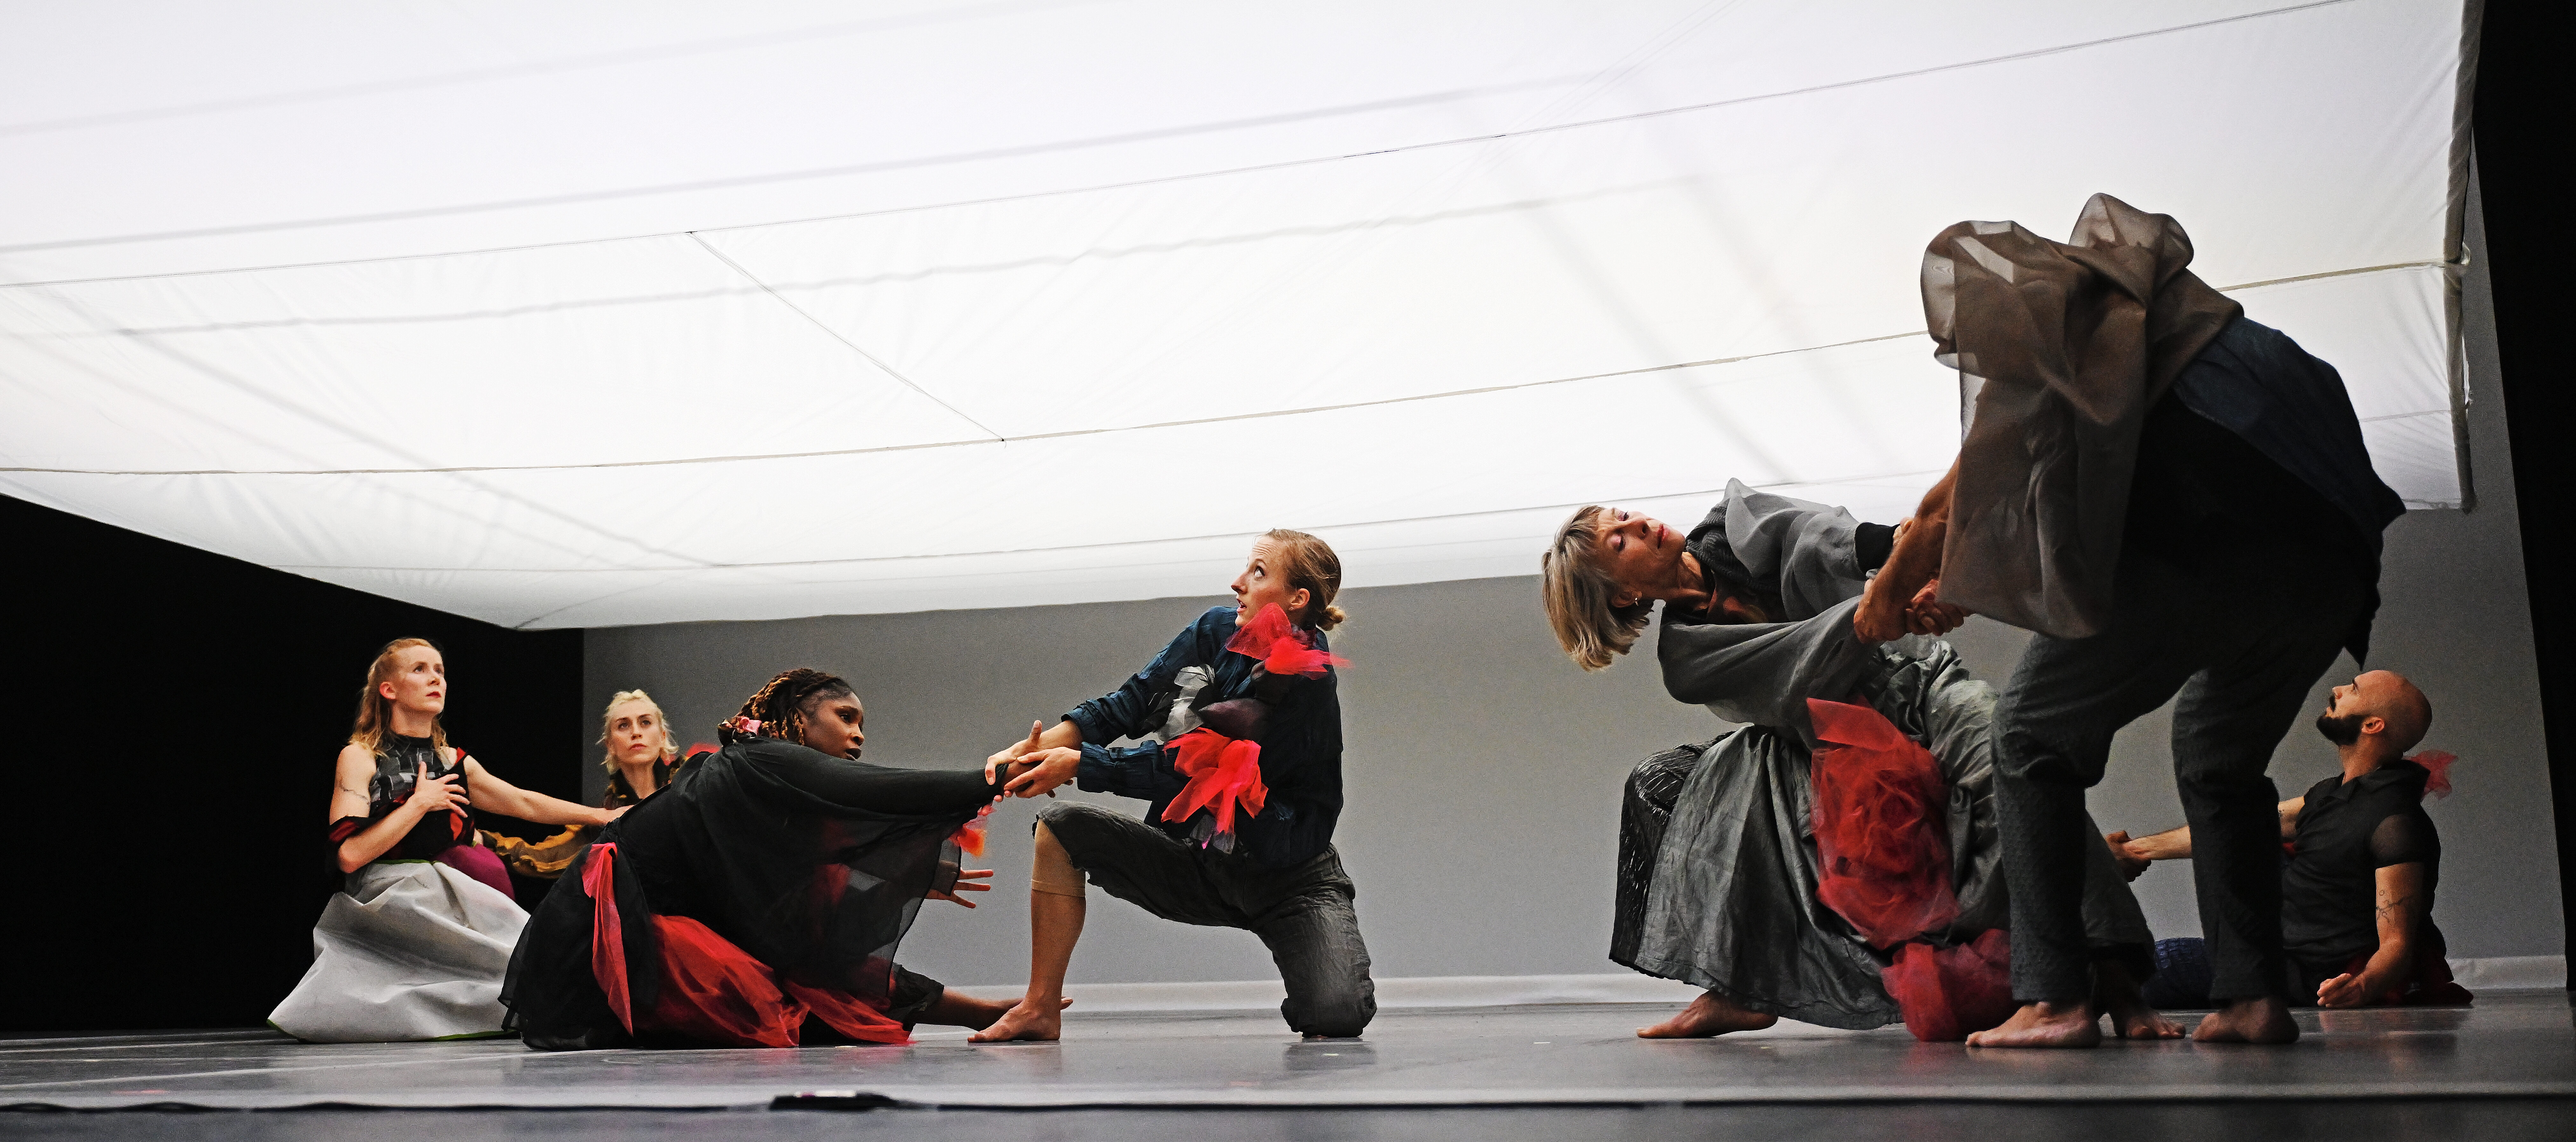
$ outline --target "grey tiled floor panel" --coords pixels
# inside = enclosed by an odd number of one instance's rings
[[[1027,1108],[1097,1108],[1046,1120],[1102,1124],[1105,1136],[1154,1137],[1157,1131],[1114,1122],[1138,1114],[1167,1126],[1257,1107],[1281,1112],[1250,1117],[1301,1137],[1329,1137],[1373,1114],[1392,1138],[1430,1120],[1537,1123],[1558,1112],[1588,1117],[1583,1133],[1612,1136],[1683,1104],[1750,1104],[1726,1112],[1757,1135],[1767,1114],[1929,1116],[1923,1121],[1989,1122],[2009,1137],[2012,1119],[1991,1104],[2127,1104],[2118,1119],[2197,1114],[2264,1099],[2365,1106],[2455,1100],[2501,1115],[2555,1115],[2576,1101],[2576,1025],[2565,993],[2489,994],[2474,1009],[2301,1013],[2307,1037],[2280,1049],[2141,1043],[2080,1052],[1972,1052],[1954,1044],[1918,1044],[1900,1029],[1847,1033],[1785,1024],[1768,1032],[1689,1042],[1639,1041],[1631,1032],[1669,1009],[1613,1005],[1388,1011],[1360,1041],[1299,1042],[1269,1013],[1098,1016],[1069,1019],[1064,1043],[977,1047],[935,1031],[911,1046],[789,1050],[533,1052],[512,1041],[337,1046],[303,1045],[263,1031],[0,1040],[0,1104],[23,1110],[0,1118],[9,1136],[75,1136],[110,1117],[136,1129],[156,1120],[192,1137],[220,1138],[245,1121],[287,1137],[363,1108],[478,1108],[477,1122],[518,1121],[517,1131],[586,1138],[597,1124],[628,1117],[550,1113],[545,1108],[753,1110],[798,1092],[870,1092],[919,1109],[835,1115],[799,1110],[724,1122],[760,1122],[759,1136],[800,1137],[796,1121],[832,1121],[843,1134],[865,1122],[912,1121],[935,1137],[1029,1136]],[[157,1107],[228,1109],[339,1108],[280,1115],[43,1113]],[[1343,1108],[1309,1130],[1291,1129],[1306,1109]],[[1195,1136],[1274,1137],[1203,1123]],[[673,1129],[709,1114],[665,1115]],[[448,1115],[393,1117],[434,1124]]]

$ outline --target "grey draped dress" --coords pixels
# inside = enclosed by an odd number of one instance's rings
[[[1618,908],[1611,959],[1635,970],[1700,986],[1746,1008],[1825,1026],[1866,1030],[1898,1021],[1901,1013],[1879,980],[1884,958],[1818,898],[1819,860],[1811,822],[1813,733],[1805,702],[1811,698],[1870,705],[1936,757],[1949,791],[1945,815],[1959,917],[1930,941],[1950,946],[2008,922],[1993,794],[1993,689],[1972,676],[1946,641],[1914,637],[1875,647],[1858,641],[1851,623],[1865,581],[1853,539],[1857,522],[1842,509],[1757,492],[1731,481],[1727,496],[1685,541],[1720,590],[1750,596],[1780,622],[1733,624],[1666,606],[1658,654],[1668,692],[1743,727],[1700,745],[1676,747],[1646,759],[1631,776],[1623,817]],[[2152,970],[2152,937],[2106,846],[2097,845],[2088,865],[2085,917],[2091,942],[2142,977]]]

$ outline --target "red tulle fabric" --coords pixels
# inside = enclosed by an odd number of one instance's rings
[[[1167,744],[1176,771],[1188,779],[1183,791],[1163,810],[1162,820],[1181,823],[1203,808],[1214,812],[1214,834],[1209,841],[1221,850],[1230,850],[1238,805],[1246,817],[1259,814],[1266,802],[1267,792],[1258,764],[1260,748],[1257,743],[1224,736],[1202,726]]]
[[[2453,754],[2438,750],[2426,750],[2409,756],[2404,759],[2425,768],[2430,773],[2425,787],[2426,792],[2438,798],[2446,798],[2454,789],[2447,772],[2457,759]]]
[[[1899,948],[1895,962],[1882,970],[1883,983],[1899,1005],[1907,1029],[1920,1041],[1959,1041],[1971,1033],[2000,1025],[2018,1006],[2010,995],[2010,936],[2002,929],[1986,930],[1967,944],[1941,950],[1917,941]]]
[[[645,1030],[698,1043],[742,1047],[798,1047],[802,1029],[810,1015],[850,1039],[881,1043],[909,1042],[903,1025],[849,994],[781,980],[767,967],[695,919],[657,915],[653,920],[662,951],[660,992],[645,1022]]]
[[[1307,636],[1296,629],[1278,605],[1270,604],[1265,606],[1229,640],[1226,650],[1260,660],[1266,673],[1277,676],[1300,675],[1310,677],[1322,676],[1327,667],[1348,667],[1349,661],[1312,646]]]
[[[1951,880],[1945,821],[1946,788],[1934,758],[1870,707],[1810,699],[1807,705],[1819,744],[1811,767],[1815,793],[1812,821],[1821,859],[1819,898],[1853,925],[1872,946],[1887,947],[1948,925],[1959,914]]]
[[[621,915],[615,903],[615,844],[593,844],[582,874],[583,889],[594,901],[592,969],[613,1011],[628,1031],[731,1047],[795,1047],[809,1015],[852,1040],[882,1043],[909,1042],[904,1025],[852,995],[782,980],[768,967],[693,918],[673,916],[649,916],[658,947],[658,992],[649,1010],[635,1013],[629,991]]]
[[[951,840],[967,855],[980,856],[986,851],[988,822],[995,806],[988,803],[978,812],[977,816],[960,827],[952,836]]]
[[[594,922],[592,944],[592,968],[612,1010],[631,1035],[635,1027],[630,995],[621,920],[614,898],[614,871],[616,844],[602,842],[590,846],[582,875],[582,889],[594,901]]]

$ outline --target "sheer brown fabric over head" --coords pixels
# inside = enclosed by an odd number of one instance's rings
[[[2145,213],[2109,195],[2090,198],[2068,243],[2051,242],[2012,222],[1960,222],[1940,232],[1926,249],[1921,290],[1938,360],[1960,370],[1971,397],[1941,575],[1943,599],[2010,624],[2061,638],[2080,638],[2101,630],[2109,615],[2138,443],[2147,412],[2182,370],[2243,308],[2187,270],[2194,250],[2183,228],[2169,216]]]

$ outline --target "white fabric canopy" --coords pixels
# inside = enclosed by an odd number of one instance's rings
[[[2343,370],[2381,474],[2414,507],[2461,505],[2454,240],[2463,12],[2457,0],[2138,4],[1713,2],[1232,5],[1071,1],[978,4],[587,4],[12,6],[0,78],[0,491],[231,556],[512,626],[558,627],[1058,603],[1219,593],[1258,530],[1299,526],[1334,542],[1353,586],[1533,573],[1547,535],[1574,505],[1608,501],[1693,521],[1730,477],[1898,519],[1956,448],[1956,377],[1931,361],[1915,281],[1923,243],[1960,218],[2014,219],[2058,235],[2097,190],[2181,219],[2198,244],[2197,272]]]

